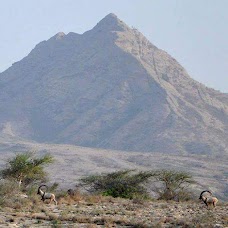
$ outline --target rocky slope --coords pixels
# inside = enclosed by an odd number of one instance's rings
[[[2,137],[12,137],[23,138],[40,142],[65,143],[81,146],[131,151],[143,151],[171,153],[204,154],[226,154],[228,150],[228,95],[208,88],[192,79],[178,62],[165,52],[152,45],[139,31],[130,28],[113,14],[109,14],[92,29],[81,35],[74,33],[65,34],[59,33],[50,39],[40,43],[32,50],[30,54],[4,72],[0,74],[0,128]]]

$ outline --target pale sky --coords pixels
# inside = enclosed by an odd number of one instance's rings
[[[172,56],[185,68],[192,78],[212,88],[228,93],[228,0],[0,0],[0,6],[1,10],[0,19],[0,73],[9,67],[15,62],[20,60],[27,55],[34,48],[37,43],[48,39],[52,36],[61,31],[67,33],[69,32],[82,33],[93,28],[103,17],[110,13],[114,13],[127,24],[136,28],[141,32],[155,45],[159,48],[164,50]]]

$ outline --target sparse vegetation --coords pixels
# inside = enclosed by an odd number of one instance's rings
[[[193,194],[190,190],[190,185],[195,184],[197,183],[189,173],[177,171],[169,170],[158,170],[153,173],[154,182],[153,189],[158,195],[158,199],[167,200],[185,201],[193,198]]]
[[[2,180],[0,183],[0,207],[8,207],[12,208],[17,209],[25,208],[31,204],[31,201],[26,198],[28,197],[25,197],[25,194],[19,191],[18,186],[16,182],[11,180]]]
[[[228,205],[221,205],[216,208],[216,210],[208,210],[200,203],[191,201],[187,202],[163,201],[154,201],[148,200],[143,203],[145,204],[138,204],[133,200],[117,198],[112,198],[104,196],[96,196],[78,193],[77,199],[67,196],[62,197],[59,201],[58,206],[51,205],[38,201],[33,202],[33,204],[23,204],[20,207],[17,205],[11,208],[5,207],[1,209],[5,215],[1,214],[1,224],[7,224],[11,223],[15,224],[26,225],[26,227],[32,227],[38,225],[41,227],[69,227],[73,226],[78,227],[82,226],[89,227],[95,227],[99,226],[106,227],[173,227],[215,227],[216,224],[222,227],[226,227],[228,224],[227,213]],[[31,202],[31,198],[26,200]]]
[[[5,169],[1,170],[0,174],[3,179],[10,179],[18,181],[20,188],[20,186],[22,182],[24,186],[28,186],[29,184],[34,183],[37,181],[43,181],[47,180],[47,174],[44,170],[44,166],[53,162],[54,160],[52,156],[47,154],[39,158],[36,158],[33,153],[29,152],[25,152],[27,153],[18,154],[13,158],[8,160],[7,164]]]
[[[144,198],[149,197],[149,195],[145,186],[145,183],[147,183],[149,179],[153,174],[150,172],[133,172],[133,170],[126,170],[122,171],[119,171],[111,173],[98,175],[89,176],[81,179],[81,185],[85,187],[88,187],[88,191],[89,191],[93,193],[99,193],[103,195],[104,196],[108,196],[126,198],[130,199],[137,198]]]
[[[142,172],[138,172],[131,170],[126,170],[106,174],[96,175],[89,176],[81,179],[81,186],[87,187],[87,189],[89,192],[102,194],[104,196],[108,196],[126,198],[132,199],[135,198],[149,198],[150,196],[148,193],[148,188],[151,188],[149,182],[153,181],[152,187],[152,191],[158,194],[158,199],[165,200],[172,200],[181,201],[190,200],[194,194],[190,191],[189,186],[196,183],[190,174],[184,172],[180,172],[169,170],[146,171]]]
[[[1,212],[0,223],[4,225],[15,224],[25,225],[25,227],[37,226],[48,227],[80,226],[93,227],[101,226],[108,227],[208,227],[214,227],[215,225],[228,226],[228,220],[227,213],[228,205],[224,203],[217,206],[215,210],[208,209],[198,201],[174,202],[176,196],[181,200],[186,200],[186,197],[182,198],[182,193],[185,192],[189,185],[195,183],[191,175],[181,172],[162,170],[141,172],[134,170],[124,170],[116,172],[86,177],[82,179],[82,186],[87,187],[89,191],[88,193],[82,193],[79,189],[75,190],[73,195],[68,195],[66,190],[58,190],[58,183],[54,183],[50,188],[56,194],[58,201],[58,205],[48,204],[48,202],[42,202],[32,187],[24,189],[26,194],[26,198],[18,187],[17,178],[11,178],[3,179],[0,183],[0,208]],[[156,187],[162,195],[158,195],[160,200],[150,199],[147,190],[151,188],[152,184],[157,183]]]

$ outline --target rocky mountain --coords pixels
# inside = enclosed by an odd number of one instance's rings
[[[1,137],[9,137],[22,138],[39,142],[72,144],[80,146],[130,151],[145,151],[169,153],[202,154],[224,154],[228,152],[228,94],[224,94],[206,87],[192,79],[185,70],[177,61],[164,51],[157,48],[138,31],[129,27],[113,14],[109,14],[96,25],[93,29],[82,34],[71,33],[67,34],[60,32],[48,40],[40,43],[22,60],[13,64],[10,68],[0,74],[0,125]]]

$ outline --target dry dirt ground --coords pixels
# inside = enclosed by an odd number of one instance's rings
[[[39,198],[34,200],[28,199],[21,199],[14,203],[13,207],[0,207],[0,227],[21,227],[25,228],[40,227],[86,227],[90,228],[97,227],[139,227],[159,227],[203,227],[207,228],[214,227],[228,227],[228,204],[221,203],[214,209],[208,209],[200,202],[177,202],[151,201],[129,200],[115,198],[96,196],[82,196],[78,195],[73,198],[68,196],[66,197],[58,198],[58,205],[51,204],[40,202]]]

